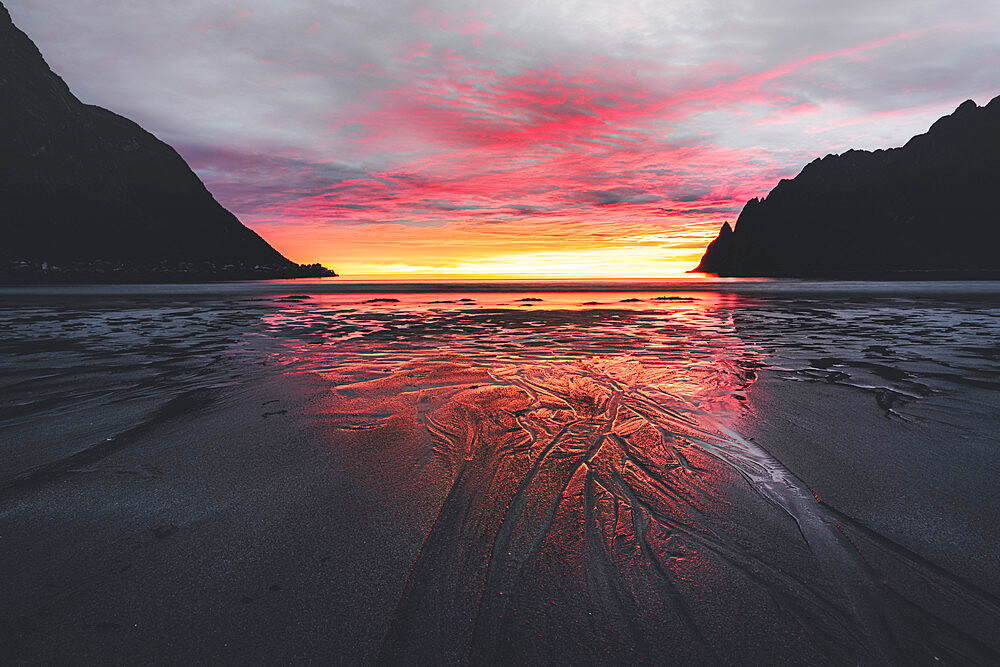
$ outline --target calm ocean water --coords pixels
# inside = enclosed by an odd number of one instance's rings
[[[411,281],[342,279],[247,281],[215,283],[155,285],[70,285],[0,286],[0,297],[79,295],[93,296],[160,295],[217,295],[282,294],[296,292],[312,294],[399,293],[582,292],[680,292],[684,291],[771,295],[806,294],[871,294],[887,296],[900,295],[1000,295],[1000,281],[815,281],[792,279],[739,278],[692,278],[661,280],[618,279],[614,280],[575,279],[555,280],[439,280]]]

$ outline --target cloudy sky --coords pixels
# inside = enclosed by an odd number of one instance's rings
[[[387,1],[281,0],[57,0],[4,0],[17,25],[30,36],[79,98],[128,116],[179,150],[221,202],[293,260],[324,263],[347,275],[377,274],[657,276],[690,269],[724,220],[734,220],[746,199],[763,194],[817,156],[858,148],[896,147],[968,98],[982,105],[1000,92],[1000,2],[981,0],[780,1],[772,0],[577,0]]]

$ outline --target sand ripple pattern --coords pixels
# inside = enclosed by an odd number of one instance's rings
[[[934,589],[934,608],[962,608],[973,619],[968,628],[1000,627],[998,601],[818,501],[808,486],[762,447],[731,428],[760,369],[771,367],[797,381],[836,382],[872,392],[889,417],[903,418],[898,405],[926,394],[944,365],[962,362],[918,355],[919,330],[911,342],[898,335],[894,352],[876,347],[885,322],[871,322],[870,312],[845,311],[858,318],[835,331],[821,330],[831,315],[808,305],[797,321],[769,309],[702,308],[680,304],[665,311],[518,311],[400,312],[350,339],[315,341],[311,350],[297,349],[296,360],[359,389],[406,375],[404,391],[419,394],[417,420],[430,437],[435,459],[453,482],[414,567],[382,649],[381,661],[486,664],[531,661],[663,661],[722,663],[768,662],[778,645],[787,661],[845,664],[908,664],[941,660],[989,664],[1000,656],[972,632],[954,627],[886,582],[886,573]],[[963,329],[967,339],[996,329],[993,314],[969,312]],[[282,322],[312,336],[324,336],[323,316],[315,314]],[[488,382],[433,382],[436,370],[446,378],[461,368],[484,372]],[[871,361],[871,355],[882,353],[925,366],[923,375]],[[785,365],[775,365],[770,346],[781,340]],[[349,328],[365,318],[340,315],[336,326]],[[891,318],[895,311],[881,304],[876,318]],[[851,334],[868,347],[852,351]],[[797,322],[800,335],[789,335],[789,321]]]

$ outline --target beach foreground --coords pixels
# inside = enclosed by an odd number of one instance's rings
[[[531,294],[294,294],[287,291],[226,298],[159,294],[11,299],[0,317],[4,333],[0,550],[3,662],[500,662],[919,663],[986,664],[1000,660],[1000,553],[996,409],[998,302],[995,296],[751,295],[679,292]]]

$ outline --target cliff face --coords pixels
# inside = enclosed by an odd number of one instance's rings
[[[782,180],[765,198],[748,201],[731,231],[727,223],[708,249],[695,271],[730,276],[859,276],[905,272],[933,272],[959,275],[1000,274],[1000,200],[1000,95],[983,108],[967,100],[955,112],[936,121],[927,133],[913,137],[903,147],[871,152],[854,150],[812,161],[792,180]]]
[[[8,11],[0,3],[0,259],[57,262],[199,262],[208,265],[266,266],[284,271],[300,268],[277,252],[216,201],[184,161],[172,148],[129,120],[104,109],[81,103],[46,63],[33,42],[13,24]]]

